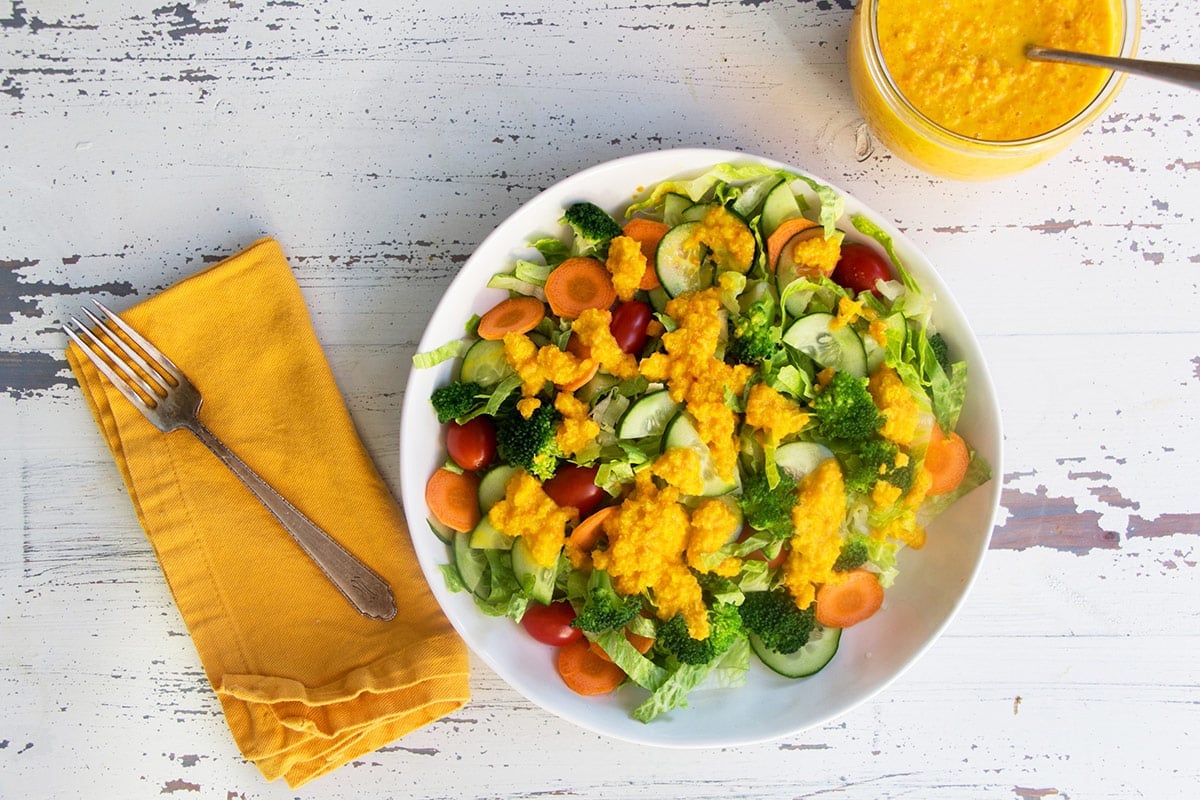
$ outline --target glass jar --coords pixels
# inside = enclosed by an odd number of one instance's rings
[[[1066,148],[1108,107],[1124,83],[1124,73],[1113,72],[1095,97],[1074,117],[1049,131],[1032,137],[1007,141],[992,141],[961,135],[934,122],[905,98],[891,76],[884,61],[877,25],[878,0],[859,0],[851,26],[849,45],[849,62],[851,87],[859,109],[875,137],[894,153],[922,170],[944,177],[966,180],[991,179],[1019,172],[1044,161]],[[1132,57],[1136,52],[1140,19],[1139,0],[1116,0],[1117,28],[1121,56]]]

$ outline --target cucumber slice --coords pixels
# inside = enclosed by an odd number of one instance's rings
[[[790,325],[783,335],[783,342],[806,355],[821,366],[847,372],[858,378],[867,377],[867,359],[861,338],[848,324],[831,330],[834,315],[823,312],[817,312],[802,317]]]
[[[735,262],[730,252],[711,252],[709,248],[699,242],[700,237],[695,235],[706,223],[701,221],[714,209],[721,209],[718,204],[697,204],[684,211],[685,221],[669,230],[660,242],[655,257],[655,270],[661,284],[669,296],[674,297],[684,292],[700,290],[713,285],[715,269],[735,271],[744,275],[758,259],[758,242],[750,225],[745,218],[732,209],[724,209],[724,216],[732,218],[721,222],[724,237],[729,235],[728,226],[741,226],[754,245],[753,252],[746,263]]]
[[[452,543],[456,531],[447,527],[433,518],[429,518],[427,521],[430,528],[437,538],[444,543],[448,545]]]
[[[802,216],[803,210],[800,203],[787,181],[781,181],[768,193],[764,202],[760,223],[764,237],[768,237],[785,221],[792,218]]]
[[[690,241],[693,234],[702,223],[696,221],[689,221],[673,227],[664,235],[657,248],[655,258],[655,270],[662,288],[670,298],[686,292],[699,290],[711,286],[713,278],[713,266],[705,263],[703,256],[705,247]]]
[[[663,199],[663,222],[669,226],[674,226],[683,221],[683,212],[688,208],[694,204],[690,197],[685,195],[673,192],[666,195]]]
[[[697,431],[691,417],[685,411],[681,411],[668,423],[665,433],[665,448],[682,447],[694,450],[700,457],[702,478],[705,484],[700,496],[711,497],[723,495],[733,491],[739,487],[738,470],[734,470],[734,480],[728,482],[718,474],[710,450]]]
[[[616,427],[617,437],[623,439],[635,439],[655,435],[661,435],[670,421],[677,415],[680,406],[670,396],[669,391],[664,389],[644,396],[632,404],[621,417]]]
[[[487,555],[481,550],[473,549],[470,545],[471,533],[456,533],[453,540],[452,551],[455,565],[467,590],[474,594],[478,592],[483,582],[483,576],[488,567]]]
[[[756,180],[744,186],[741,192],[732,204],[731,209],[744,218],[752,217],[757,209],[761,206],[772,191],[779,185],[785,183],[784,179],[778,175],[772,174]]]
[[[497,385],[505,378],[514,373],[504,356],[504,345],[502,341],[481,339],[470,346],[463,358],[460,373],[460,380],[467,382],[474,382],[485,388],[491,388]]]
[[[684,222],[698,221],[702,221],[711,209],[719,207],[719,203],[696,203],[684,210],[681,217]]]
[[[515,466],[503,464],[493,468],[484,475],[479,484],[478,495],[480,509],[485,515],[490,508],[505,497],[508,482],[517,471]]]
[[[756,634],[750,633],[748,637],[753,651],[765,665],[777,673],[789,678],[801,678],[815,674],[825,667],[837,652],[842,629],[816,626],[813,631],[807,644],[795,653],[782,654],[767,648]]]
[[[509,550],[513,547],[514,538],[505,534],[493,526],[486,513],[469,536],[469,543],[471,548],[477,550]]]
[[[775,458],[778,468],[784,470],[797,479],[801,478],[813,470],[822,462],[833,457],[833,453],[825,446],[815,442],[792,442],[781,446],[776,451]]]
[[[511,550],[512,564],[515,576],[526,594],[534,601],[547,605],[552,601],[557,573],[557,568],[544,568],[534,560],[532,553],[523,537],[519,537],[514,540]]]

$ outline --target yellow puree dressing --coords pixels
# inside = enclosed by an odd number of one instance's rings
[[[1108,70],[1027,60],[1023,48],[1032,44],[1111,55],[1120,51],[1115,0],[954,0],[878,0],[877,29],[884,62],[898,88],[917,109],[944,128],[969,137],[994,141],[1008,141],[1041,135],[1072,119],[1096,97],[1109,77]]]

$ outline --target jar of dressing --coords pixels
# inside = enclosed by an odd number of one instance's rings
[[[1135,55],[1140,19],[1139,0],[942,0],[861,0],[855,11],[849,42],[850,79],[856,103],[875,136],[890,150],[913,165],[937,175],[959,179],[987,179],[1015,173],[1046,160],[1068,146],[1108,107],[1124,82],[1124,75],[1106,69],[1027,60],[1023,51],[1028,44],[1127,57]]]

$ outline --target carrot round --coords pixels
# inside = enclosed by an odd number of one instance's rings
[[[965,441],[957,433],[951,432],[948,437],[942,432],[936,423],[925,454],[924,466],[931,476],[930,495],[937,495],[951,491],[960,485],[968,469],[970,457]]]
[[[647,268],[638,287],[643,290],[652,290],[660,285],[654,266],[658,244],[669,229],[667,225],[658,221],[638,217],[628,221],[623,230],[624,234],[638,242],[647,261]]]
[[[572,333],[568,338],[565,350],[581,360],[590,360],[590,350],[576,334]],[[578,378],[568,383],[559,386],[564,392],[574,392],[590,381],[599,370],[599,362],[592,361],[592,367]]]
[[[768,267],[770,271],[774,272],[780,256],[787,242],[796,234],[818,224],[804,217],[794,217],[783,222],[778,227],[768,238],[767,243]]]
[[[566,540],[567,545],[581,552],[591,552],[596,546],[603,534],[603,522],[617,511],[618,506],[607,506],[596,511],[581,521],[573,530]]]
[[[507,333],[513,332],[523,334],[535,328],[545,316],[545,305],[534,297],[514,297],[502,301],[484,314],[478,323],[477,332],[480,338],[488,340],[502,340]]]
[[[557,671],[564,682],[571,690],[581,695],[592,696],[610,693],[620,685],[626,677],[624,671],[610,661],[602,659],[593,652],[588,641],[582,638],[571,642],[560,648],[556,662]]]
[[[585,257],[573,257],[564,261],[551,271],[544,288],[547,299],[553,312],[564,319],[574,319],[584,311],[592,308],[607,309],[616,301],[616,294],[610,275],[604,264],[595,258]]]
[[[440,467],[430,478],[425,488],[425,500],[430,511],[439,522],[455,531],[464,532],[472,531],[479,523],[481,516],[478,498],[479,478],[472,472],[457,473]]]
[[[625,632],[626,638],[634,647],[639,653],[644,654],[652,647],[655,641],[654,637],[645,637],[627,630]],[[594,654],[606,661],[612,662],[608,655],[596,642],[592,641],[590,647]]]
[[[824,584],[817,590],[815,616],[818,623],[825,627],[846,628],[863,621],[872,616],[882,606],[884,591],[874,573],[860,568],[844,574],[841,580]]]

